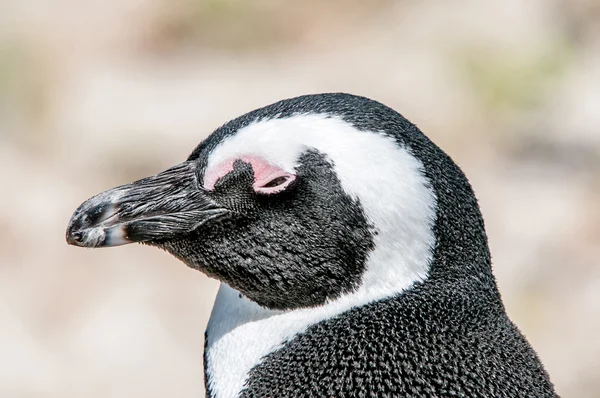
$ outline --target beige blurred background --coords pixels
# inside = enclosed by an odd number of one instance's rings
[[[336,1],[153,0],[0,0],[0,397],[203,397],[202,362],[203,334],[217,284],[152,247],[133,246],[104,250],[87,250],[66,246],[63,233],[72,211],[86,198],[104,189],[160,171],[185,159],[195,145],[218,125],[245,112],[280,99],[305,93],[343,91],[368,96],[392,106],[418,125],[463,167],[477,191],[487,224],[497,278],[509,313],[538,351],[562,397],[600,398],[600,0],[458,0]]]

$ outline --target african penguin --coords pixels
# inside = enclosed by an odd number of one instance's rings
[[[206,333],[205,374],[207,397],[556,397],[552,383],[531,346],[507,316],[492,271],[484,224],[473,190],[457,165],[402,115],[380,103],[361,97],[337,93],[301,96],[275,103],[227,122],[199,144],[186,161],[152,177],[106,191],[86,201],[75,211],[67,230],[67,243],[85,247],[104,247],[139,242],[162,248],[192,267],[221,282]]]

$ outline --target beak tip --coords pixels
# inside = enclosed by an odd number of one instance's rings
[[[127,231],[125,227],[121,225],[110,227],[99,226],[85,227],[80,227],[78,223],[71,221],[66,232],[66,240],[67,244],[72,246],[92,248],[127,245],[126,244],[135,242],[127,236]]]
[[[71,218],[68,224],[66,232],[66,241],[68,245],[79,246],[83,246],[84,244],[85,236],[82,230],[81,216],[80,218],[79,215],[80,211],[76,211]]]
[[[77,213],[75,214],[69,223],[66,233],[66,241],[68,245],[80,247],[98,247],[102,246],[105,240],[105,232],[103,228],[95,227],[88,227],[83,224],[80,219],[82,217],[76,217]]]
[[[81,241],[83,237],[81,233],[75,230],[75,213],[71,218],[69,222],[67,227],[65,236],[67,244],[72,245],[76,245]]]
[[[83,234],[79,232],[77,232],[67,231],[66,238],[67,244],[75,246],[79,246],[82,242],[83,238]]]

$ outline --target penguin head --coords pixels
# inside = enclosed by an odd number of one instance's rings
[[[440,218],[440,192],[443,196],[442,204],[454,206],[455,196],[466,189],[466,196],[474,198],[460,170],[413,125],[393,110],[369,99],[343,94],[318,94],[288,99],[251,112],[227,123],[216,130],[196,148],[186,161],[161,173],[96,195],[81,205],[73,215],[67,230],[67,242],[84,247],[105,247],[137,242],[163,248],[190,266],[229,285],[259,305],[270,309],[283,310],[316,306],[344,297],[359,296],[366,301],[392,295],[430,277],[433,262],[444,242],[439,236],[444,223],[452,223],[452,211]],[[459,177],[440,182],[433,181],[448,160]],[[475,202],[475,222],[481,219]],[[460,206],[466,209],[473,206],[468,201]]]

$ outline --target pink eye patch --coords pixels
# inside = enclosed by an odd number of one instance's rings
[[[251,165],[254,173],[254,178],[253,187],[255,192],[263,194],[272,194],[280,192],[284,190],[295,180],[296,176],[286,171],[279,167],[274,165],[259,157],[249,156],[243,156],[238,158],[226,160],[218,165],[207,170],[204,177],[204,188],[208,190],[213,190],[217,181],[229,173],[233,170],[233,166],[236,160],[240,160]]]

